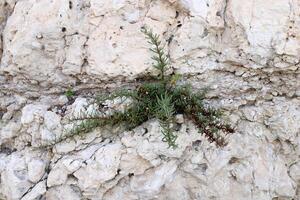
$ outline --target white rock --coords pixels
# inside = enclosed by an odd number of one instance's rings
[[[30,200],[35,199],[41,196],[46,193],[47,189],[46,191],[46,181],[44,181],[46,180],[42,181],[36,184],[29,193],[27,193],[24,197],[23,196],[21,200]]]
[[[145,65],[146,63],[150,63],[149,57],[147,55],[147,49],[145,45],[145,41],[142,35],[136,31],[141,28],[138,24],[134,24],[125,31],[120,32],[119,28],[114,31],[115,28],[123,25],[117,21],[121,20],[116,16],[116,23],[112,24],[111,18],[106,18],[100,22],[102,27],[97,28],[90,37],[91,38],[88,42],[88,47],[87,51],[89,55],[89,59],[88,60],[89,64],[86,69],[87,73],[92,76],[103,77],[104,80],[110,78],[121,76],[127,77],[132,79],[135,76],[144,72],[149,66]],[[108,30],[105,34],[101,34],[101,30]],[[134,61],[134,59],[138,53],[139,59]]]
[[[66,140],[68,141],[63,141],[55,145],[55,147],[56,153],[60,154],[64,154],[72,151],[75,150],[76,146],[76,142],[73,140]]]
[[[67,168],[66,170],[64,166],[58,166],[60,165],[56,166],[52,169],[51,170],[48,176],[47,181],[47,186],[49,187],[56,186],[64,184],[67,180],[68,173]]]
[[[176,161],[171,161],[161,165],[161,166],[156,169],[147,171],[145,174],[133,177],[130,183],[130,186],[133,191],[139,194],[141,198],[150,197],[152,197],[160,192],[162,186],[167,183],[172,181],[174,177],[173,175],[177,168],[177,166]]]
[[[79,187],[85,190],[89,188],[97,188],[100,184],[113,178],[117,175],[118,169],[120,162],[121,153],[122,149],[122,145],[119,143],[115,143],[117,144],[109,144],[103,147],[102,147],[95,152],[95,156],[93,160],[89,160],[88,166],[82,167],[74,173],[74,175],[79,181]]]
[[[91,0],[91,7],[94,15],[97,16],[103,15],[109,12],[111,12],[115,10],[118,10],[124,6],[125,6],[125,1],[123,0],[116,0],[112,2],[108,2],[102,1],[104,2],[100,2],[96,0]]]
[[[72,112],[68,115],[70,115],[70,118],[74,118],[79,117],[86,111],[86,108],[88,104],[87,100],[83,98],[77,98],[74,103],[70,106],[70,112]]]
[[[206,2],[204,1],[198,2],[200,1],[194,0],[180,0],[181,4],[185,7],[190,11],[192,15],[199,15],[205,17],[207,12],[208,12],[208,7]]]
[[[65,52],[68,51],[64,48],[65,42],[63,35],[67,32],[70,34],[80,30],[84,32],[86,26],[84,24],[80,24],[80,21],[84,21],[83,13],[78,8],[76,12],[69,12],[68,2],[63,3],[59,1],[49,2],[44,2],[32,0],[26,3],[21,1],[16,4],[13,14],[7,22],[5,30],[4,38],[6,45],[5,47],[6,51],[3,56],[1,71],[5,71],[13,74],[20,72],[32,77],[35,80],[43,82],[44,85],[49,85],[49,80],[55,83],[64,82],[68,84],[71,82],[64,79],[67,77],[60,73],[55,73],[58,65],[62,65],[65,58]],[[25,17],[21,17],[23,12],[27,13]],[[71,27],[69,23],[77,21]],[[14,59],[14,63],[10,63],[10,59]],[[45,68],[40,66],[49,66]]]
[[[145,170],[151,167],[150,163],[144,159],[139,156],[140,155],[132,154],[129,153],[127,154],[122,155],[120,165],[121,172],[119,173],[127,175],[130,174],[137,175],[142,174],[146,171]]]
[[[240,24],[244,29],[248,40],[250,44],[250,49],[251,54],[257,54],[261,56],[270,56],[270,49],[272,45],[275,46],[281,43],[285,39],[286,35],[285,36],[286,22],[288,21],[290,10],[290,6],[287,2],[283,0],[273,1],[253,0],[242,3],[240,1],[234,0],[229,3],[228,8],[234,19],[236,24]]]
[[[287,196],[292,197],[296,195],[296,186],[295,184],[288,174],[286,166],[282,163],[284,162],[276,162],[276,163],[274,166],[274,172],[272,173],[273,179],[274,188],[276,193],[281,196]]]
[[[184,122],[184,116],[182,114],[178,114],[177,116],[176,114],[176,120],[175,118],[176,122],[176,123],[183,124]]]
[[[45,111],[44,118],[44,123],[47,129],[51,131],[52,130],[56,130],[54,129],[60,128],[61,124],[60,123],[61,117],[53,112],[49,111],[47,111],[46,113]]]
[[[21,124],[19,122],[9,121],[7,125],[2,128],[1,131],[0,137],[2,142],[4,142],[16,136],[17,136],[18,132],[20,129],[21,128]]]
[[[84,64],[83,56],[84,52],[84,48],[83,47],[85,42],[87,41],[86,36],[80,35],[78,35],[78,34],[74,36],[69,43],[67,48],[66,49],[66,59],[62,67],[63,67],[62,72],[67,75],[76,75],[81,73],[83,62]]]
[[[81,199],[81,195],[70,186],[68,185],[62,185],[64,186],[53,187],[48,190],[46,194],[46,199],[53,200],[79,200]]]
[[[43,176],[45,172],[46,163],[43,161],[39,159],[32,159],[28,164],[28,178],[30,181],[35,183],[39,181]]]
[[[9,200],[22,199],[102,199],[106,200],[125,199],[214,199],[218,200],[281,199],[299,199],[299,175],[300,129],[299,96],[300,81],[299,68],[300,46],[300,6],[298,0],[229,0],[154,0],[115,0],[111,1],[53,0],[49,1],[29,0],[25,1],[1,0],[0,5],[0,82],[0,176],[0,198]],[[196,92],[198,88],[210,88],[206,97],[209,105],[222,108],[225,114],[224,119],[229,121],[235,129],[235,133],[227,137],[228,145],[219,149],[208,141],[189,120],[176,117],[181,129],[176,131],[178,148],[173,150],[162,140],[163,136],[158,122],[152,119],[133,130],[113,135],[119,127],[113,127],[114,131],[100,128],[90,133],[65,140],[49,149],[35,148],[43,144],[49,144],[63,135],[62,126],[67,129],[73,125],[68,122],[71,117],[79,117],[82,112],[94,112],[97,106],[89,105],[87,96],[99,89],[114,89],[125,85],[130,87],[136,85],[135,78],[151,73],[156,76],[157,72],[152,66],[150,47],[140,29],[144,24],[160,35],[166,52],[170,57],[171,71],[183,74],[183,83],[191,83]],[[108,110],[127,108],[121,98],[107,103]],[[73,104],[63,93],[71,86],[79,96]],[[50,172],[44,170],[49,163]]]
[[[82,166],[82,163],[78,160],[74,160],[70,158],[67,158],[62,161],[62,162],[66,168],[70,173],[72,173],[77,170]]]
[[[44,105],[40,105],[28,104],[30,105],[26,105],[22,110],[21,123],[24,124],[29,124],[36,120],[39,121],[40,121],[43,115],[47,110],[48,106]]]
[[[55,141],[57,137],[56,136],[54,133],[45,128],[41,128],[40,131],[42,143],[46,144],[50,144],[51,142]]]
[[[0,186],[2,195],[6,198],[5,199],[11,200],[16,199],[20,199],[25,192],[32,186],[28,179],[27,167],[24,158],[22,155],[16,154],[12,154],[7,161],[5,168],[1,174],[1,184]]]
[[[130,23],[136,23],[138,20],[140,16],[140,12],[137,10],[133,11],[133,12],[126,15],[125,16],[125,20],[129,22]]]
[[[295,182],[299,184],[300,180],[300,162],[298,162],[294,164],[290,167],[289,172],[289,173],[291,177]]]
[[[300,129],[300,124],[296,122],[300,120],[300,111],[296,105],[295,107],[293,102],[285,103],[278,101],[275,106],[269,109],[271,117],[264,121],[270,128],[273,134],[276,134],[280,139],[285,140],[295,141],[296,138],[295,138]]]
[[[69,101],[67,96],[65,95],[61,95],[60,97],[59,95],[58,102],[59,105],[64,105],[65,104]]]

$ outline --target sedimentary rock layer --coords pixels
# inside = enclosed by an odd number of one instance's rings
[[[285,200],[300,199],[300,68],[300,2],[295,0],[114,0],[1,0],[0,5],[0,148],[0,199],[13,200],[49,199],[54,200],[98,199],[113,200],[153,199],[244,200]],[[221,107],[236,131],[227,138],[229,144],[221,149],[207,141],[188,120],[183,121],[178,132],[178,149],[172,150],[162,140],[158,121],[152,120],[129,132],[125,132],[117,127],[110,129],[98,129],[86,135],[69,139],[49,149],[42,149],[37,147],[63,135],[63,128],[69,117],[87,108],[87,94],[91,94],[96,90],[102,91],[124,86],[134,87],[142,81],[143,76],[156,73],[151,66],[151,53],[140,28],[145,25],[151,28],[166,41],[166,49],[170,56],[172,70],[183,75],[184,81],[191,83],[195,89],[209,87],[208,100],[213,106]],[[76,94],[71,101],[63,93],[70,87]]]

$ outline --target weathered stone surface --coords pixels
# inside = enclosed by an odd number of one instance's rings
[[[28,179],[32,182],[36,183],[37,182],[42,178],[45,173],[45,171],[46,163],[40,159],[32,159],[28,164]]]
[[[54,187],[50,188],[47,192],[46,195],[46,199],[53,200],[61,199],[70,200],[80,200],[81,198],[81,196],[76,189],[74,190],[71,186],[65,185],[64,186]]]
[[[42,197],[46,192],[47,191],[46,188],[46,182],[44,179],[44,181],[37,183],[27,194],[22,197],[22,200],[30,200]]]
[[[82,190],[85,190],[91,188],[97,187],[97,185],[104,183],[104,182],[112,179],[116,176],[118,172],[118,168],[120,160],[121,154],[121,145],[117,143],[110,145],[110,144],[103,147],[97,150],[94,154],[94,158],[93,160],[89,160],[88,164],[86,167],[82,167],[74,173],[74,175],[79,181],[80,185],[79,185]]]
[[[0,199],[10,200],[23,199],[103,199],[107,200],[124,199],[189,199],[247,200],[251,199],[278,200],[300,199],[299,157],[300,153],[300,63],[300,2],[296,0],[250,0],[246,1],[232,0],[116,0],[112,1],[84,0],[2,0],[0,4],[0,175]],[[146,24],[165,40],[172,68],[183,75],[184,80],[191,83],[195,89],[206,87],[210,88],[207,97],[211,105],[222,108],[236,132],[227,138],[229,145],[220,149],[207,141],[187,119],[179,115],[176,119],[179,127],[177,143],[179,148],[172,150],[162,140],[161,129],[156,120],[151,120],[131,131],[124,132],[119,129],[97,129],[87,134],[69,138],[49,149],[40,147],[55,141],[65,134],[64,128],[71,128],[67,121],[73,117],[79,117],[83,111],[94,111],[96,107],[88,106],[89,96],[97,89],[117,88],[123,84],[134,86],[139,75],[156,74],[151,65],[149,46],[139,29]],[[126,104],[119,104],[120,98],[106,104],[108,114],[113,109],[124,109]],[[76,94],[67,98],[64,92],[71,88]]]
[[[49,158],[47,153],[35,152],[29,149],[23,150],[23,151],[11,153],[10,155],[2,156],[3,162],[3,166],[1,163],[1,170],[0,197],[2,197],[9,200],[20,199],[24,196],[24,199],[30,199],[33,195],[35,199],[35,197],[42,196],[46,191],[46,189],[43,182],[43,178],[46,174],[45,169],[48,164],[48,160]]]
[[[171,182],[173,178],[175,172],[177,168],[176,162],[175,161],[171,161],[164,164],[163,164],[154,170],[148,170],[145,174],[138,176],[134,176],[130,182],[130,186],[132,191],[138,194],[139,197],[144,199],[147,198],[151,198],[159,193],[162,187],[169,182]]]
[[[13,121],[11,121],[7,123],[7,125],[2,127],[1,132],[1,142],[5,142],[10,139],[11,139],[16,136],[17,136],[18,132],[20,129],[21,128],[20,123],[17,123]]]
[[[7,21],[8,17],[10,16],[14,9],[14,6],[16,2],[16,0],[8,0],[6,1],[1,1],[0,4],[0,61],[1,61],[3,49],[3,35],[2,33]]]

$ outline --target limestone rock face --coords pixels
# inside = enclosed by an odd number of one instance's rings
[[[300,52],[300,2],[295,0],[122,0],[1,0],[0,8],[0,199],[15,200],[30,200],[39,199],[62,200],[93,199],[114,200],[119,199],[132,200],[136,199],[229,200],[235,199],[242,200],[258,199],[269,200],[287,200],[300,199]],[[177,140],[178,148],[170,149],[163,141],[158,121],[151,120],[130,131],[122,131],[119,127],[96,129],[90,133],[69,138],[53,146],[47,146],[65,135],[65,129],[72,128],[68,123],[71,118],[94,108],[88,105],[89,96],[96,91],[109,90],[126,85],[133,87],[146,75],[156,73],[151,66],[152,61],[148,43],[139,29],[145,25],[151,28],[165,40],[165,47],[170,57],[170,63],[174,71],[182,74],[185,81],[191,83],[195,89],[210,87],[206,100],[213,105],[223,109],[229,121],[235,129],[235,133],[227,137],[228,145],[222,149],[210,144],[184,116],[177,116],[176,120],[180,126]],[[71,88],[76,94],[67,97],[64,93]],[[119,103],[117,98],[116,102],[108,102],[108,107]]]
[[[44,180],[46,176],[46,167],[48,166],[50,157],[49,158],[48,153],[44,153],[31,150],[27,149],[25,150],[11,153],[10,155],[4,155],[2,151],[1,160],[1,182],[0,186],[1,190],[1,197],[4,199],[20,199],[24,196],[24,199],[33,199],[42,195],[46,192],[45,184]]]

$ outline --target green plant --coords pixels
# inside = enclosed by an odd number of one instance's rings
[[[69,89],[65,92],[65,96],[68,98],[72,98],[75,94],[75,93],[71,88],[67,88]]]
[[[151,57],[154,61],[153,66],[158,72],[158,77],[152,77],[152,81],[147,82],[142,84],[133,90],[125,89],[112,92],[110,95],[101,95],[97,97],[93,103],[100,109],[91,113],[84,113],[79,117],[72,119],[81,122],[71,129],[65,137],[60,139],[60,141],[68,137],[85,133],[90,131],[97,127],[121,125],[130,130],[140,125],[146,121],[153,118],[158,119],[162,129],[163,141],[167,142],[169,146],[175,148],[177,136],[172,125],[175,121],[175,115],[182,114],[188,119],[194,122],[199,129],[199,132],[204,134],[210,141],[215,143],[220,146],[225,145],[225,139],[218,133],[222,132],[226,134],[234,132],[232,128],[221,120],[222,112],[218,110],[205,105],[203,101],[205,97],[205,90],[193,92],[191,85],[187,84],[179,84],[180,74],[171,75],[167,74],[169,67],[169,60],[168,55],[164,52],[164,48],[157,34],[148,29],[144,28],[142,30],[152,47],[149,49],[155,54]],[[113,100],[117,98],[130,99],[131,103],[124,111],[115,111],[109,114],[101,111],[101,109],[107,100]]]

